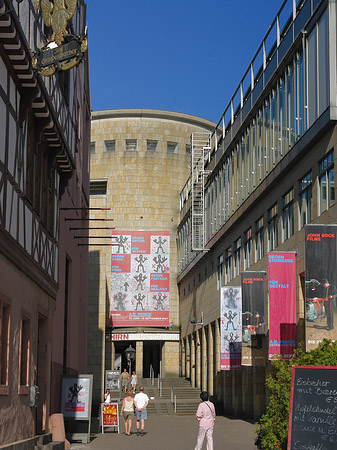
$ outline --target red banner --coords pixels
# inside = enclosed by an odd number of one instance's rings
[[[273,252],[268,254],[269,300],[269,359],[273,359],[277,355],[281,355],[282,359],[290,359],[296,346],[296,253],[285,253]]]
[[[140,231],[115,231],[112,240],[111,271],[111,323],[113,327],[136,326],[169,326],[169,292],[170,280],[169,276],[170,266],[170,232]]]

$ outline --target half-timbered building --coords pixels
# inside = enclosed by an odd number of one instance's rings
[[[72,227],[84,227],[87,223],[89,174],[90,108],[88,64],[86,60],[70,70],[57,72],[48,78],[40,75],[32,69],[32,54],[47,44],[50,31],[32,0],[1,0],[0,5],[0,312],[0,445],[24,439],[29,439],[47,429],[49,414],[58,411],[61,374],[79,373],[85,371],[86,349],[87,270],[87,246],[79,246]],[[76,12],[68,24],[69,34],[81,35],[85,27],[85,2],[78,0]],[[38,386],[40,394],[36,405],[31,387]]]

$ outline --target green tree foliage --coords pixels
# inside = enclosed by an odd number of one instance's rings
[[[301,348],[296,350],[292,359],[288,361],[277,359],[272,362],[272,373],[267,377],[266,382],[269,402],[266,414],[264,414],[258,422],[256,444],[257,448],[265,450],[286,450],[287,446],[290,395],[292,367],[293,365],[306,366],[337,366],[337,341],[333,342],[330,340],[324,339],[317,348],[305,353]]]

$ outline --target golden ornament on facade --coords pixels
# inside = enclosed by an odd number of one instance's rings
[[[34,4],[37,11],[41,7],[42,16],[46,26],[51,27],[53,31],[53,33],[50,40],[56,42],[57,45],[61,45],[64,39],[64,37],[68,35],[68,33],[66,29],[68,21],[74,16],[77,6],[77,0],[54,0],[54,2],[47,0],[35,0]]]

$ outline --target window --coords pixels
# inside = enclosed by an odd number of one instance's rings
[[[236,240],[234,246],[235,250],[234,251],[234,277],[238,276],[240,274],[241,270],[240,271],[241,261],[241,238],[240,238]]]
[[[334,170],[334,152],[332,151],[320,162],[319,167],[319,195],[320,203],[319,205],[321,214],[335,204],[335,193]]]
[[[95,142],[91,142],[90,145],[90,154],[95,154]]]
[[[294,215],[293,210],[294,190],[292,189],[286,193],[282,198],[283,208],[283,242],[284,242],[291,237],[294,233]]]
[[[223,255],[220,255],[217,260],[217,290],[218,290],[222,287],[223,277],[223,271],[224,267],[223,262]],[[199,275],[200,277],[200,274]]]
[[[191,155],[192,148],[190,144],[186,144],[185,149],[186,155]]]
[[[20,357],[20,363],[19,367],[20,375],[19,379],[20,381],[20,386],[23,387],[28,386],[29,382],[29,369],[30,347],[30,321],[24,317],[21,322],[21,334]]]
[[[135,139],[126,139],[125,144],[125,150],[130,152],[134,152],[137,151],[137,140]]]
[[[263,232],[264,234],[263,223],[263,217],[262,217],[257,221],[255,223],[255,262],[256,262],[261,259],[264,255],[264,237]]]
[[[114,152],[116,149],[116,141],[114,140],[105,140],[104,143],[104,150],[107,152]]]
[[[91,181],[90,184],[90,195],[106,195],[107,189],[107,180],[99,180],[97,181]]]
[[[278,222],[277,218],[278,212],[278,206],[276,203],[273,207],[268,210],[268,251],[271,251],[275,249],[278,245]]]
[[[176,153],[177,151],[178,144],[175,142],[167,142],[167,152],[170,153]]]
[[[232,279],[232,248],[230,247],[226,250],[225,255],[225,284],[228,284]]]
[[[147,151],[153,152],[157,151],[157,149],[158,141],[156,140],[147,140]]]
[[[252,231],[250,227],[244,234],[244,270],[245,270],[251,266],[251,252],[252,244]]]
[[[308,174],[299,181],[299,228],[302,228],[312,220],[312,206],[313,208],[312,201],[312,174],[311,170]]]
[[[8,379],[9,357],[9,341],[10,319],[10,313],[9,306],[5,305],[0,302],[0,385],[4,386],[8,386]],[[0,387],[0,389],[0,395],[2,392]]]

